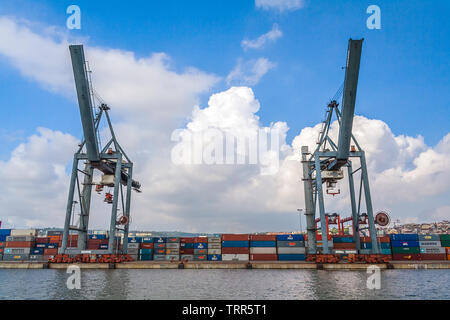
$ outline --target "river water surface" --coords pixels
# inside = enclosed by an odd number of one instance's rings
[[[68,290],[66,283],[70,275],[64,270],[32,270],[2,269],[0,273],[0,299],[167,299],[224,299],[228,300],[269,299],[281,300],[288,299],[441,299],[450,300],[450,270],[381,270],[381,289],[367,290],[367,280],[370,275],[363,271],[282,270],[160,270],[156,269],[144,270],[81,270],[81,289]]]

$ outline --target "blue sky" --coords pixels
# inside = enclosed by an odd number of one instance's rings
[[[356,113],[387,122],[395,134],[423,135],[426,143],[433,145],[448,131],[450,120],[450,76],[450,45],[448,13],[450,9],[449,1],[377,1],[382,13],[382,30],[368,30],[365,23],[368,16],[365,11],[372,1],[307,1],[305,7],[296,11],[281,13],[256,9],[253,1],[133,1],[133,5],[123,1],[41,1],[5,0],[0,7],[0,15],[11,15],[47,25],[61,27],[64,31],[67,6],[74,3],[80,6],[82,13],[82,29],[69,31],[73,35],[87,37],[91,45],[134,51],[139,58],[154,52],[164,52],[172,58],[176,70],[191,66],[225,77],[239,58],[248,59],[264,56],[277,65],[253,89],[262,106],[258,114],[264,124],[280,120],[287,120],[290,130],[287,138],[292,139],[305,126],[314,124],[322,119],[324,105],[342,83],[347,38],[365,38]],[[38,126],[50,127],[79,135],[79,124],[76,120],[77,112],[71,100],[49,92],[17,73],[4,60],[0,64],[0,102],[3,106],[0,112],[2,132],[18,131],[26,136]],[[259,50],[243,50],[240,43],[244,38],[253,39],[270,30],[276,22],[284,34],[280,39]],[[7,143],[7,148],[2,150],[2,159],[15,143]],[[218,91],[227,87],[222,81],[217,87]],[[201,105],[206,105],[207,95]]]
[[[130,64],[123,59],[117,61],[131,68],[156,53],[168,55],[170,66],[158,71],[170,83],[185,85],[190,88],[177,96],[192,104],[180,112],[175,105],[161,106],[174,114],[175,123],[161,121],[162,126],[172,126],[162,130],[155,121],[152,109],[143,117],[155,131],[143,134],[151,149],[159,132],[182,128],[190,121],[200,121],[189,117],[196,101],[205,109],[212,94],[227,91],[233,83],[226,80],[240,66],[244,68],[264,60],[269,67],[252,83],[244,84],[252,89],[261,106],[257,114],[263,128],[277,122],[286,122],[289,129],[286,142],[290,147],[295,138],[306,143],[307,132],[300,133],[306,127],[313,127],[323,120],[325,106],[343,82],[348,38],[364,39],[356,109],[358,115],[383,121],[387,127],[380,130],[380,123],[370,122],[361,134],[370,156],[375,159],[372,172],[378,207],[400,210],[407,208],[402,217],[420,219],[433,214],[439,218],[450,215],[448,167],[449,139],[450,117],[450,40],[449,1],[426,1],[274,0],[182,1],[176,0],[154,1],[59,1],[1,0],[0,18],[5,17],[26,28],[42,40],[51,39],[49,47],[59,44],[60,39],[76,39],[86,44],[90,53],[132,52],[136,59]],[[23,143],[23,150],[34,150],[30,136],[36,135],[38,127],[47,128],[54,133],[39,134],[54,137],[57,130],[81,140],[82,131],[74,88],[68,93],[60,88],[50,89],[35,73],[46,74],[38,67],[30,77],[19,70],[31,60],[34,49],[18,41],[10,53],[4,41],[0,48],[0,163],[12,168],[18,163],[11,160],[11,152]],[[154,206],[150,210],[163,221],[160,228],[175,228],[186,225],[178,210],[205,215],[199,208],[204,205],[205,190],[215,188],[207,183],[191,181],[190,185],[198,185],[188,194],[171,193],[180,188],[174,181],[183,179],[178,176],[153,176],[147,172],[174,172],[150,162],[157,160],[144,158],[137,164],[146,175],[147,186],[158,184],[159,179],[173,183],[166,193],[145,195]],[[69,143],[65,156],[48,162],[49,168],[66,167],[66,177],[55,171],[58,183],[52,187],[60,192],[59,207],[65,206],[67,171],[75,146],[70,137],[57,137],[54,145]],[[113,121],[123,127],[144,129],[139,122],[138,108],[130,110],[131,117],[121,119],[127,107],[123,100],[109,102],[120,106],[112,115]],[[290,192],[281,190],[274,202],[286,205],[278,210],[285,215],[303,205],[295,185]],[[223,189],[245,190],[263,199],[263,188],[254,190],[239,184],[248,182],[237,173],[223,178]],[[81,10],[81,30],[66,29],[67,6],[77,4]],[[368,6],[374,4],[381,8],[381,30],[369,30],[366,25]],[[242,40],[254,40],[276,28],[282,33],[259,48],[244,48]],[[277,179],[276,187],[299,182],[299,167],[293,166]],[[131,142],[140,141],[139,136],[128,130],[121,134],[132,155],[140,157],[138,148]],[[10,210],[22,212],[18,223],[33,225],[26,217],[34,203],[12,204]],[[266,2],[302,4],[291,10],[265,9],[257,6],[257,2]],[[424,194],[414,202],[406,190],[396,201],[389,198],[389,188],[411,190]],[[198,88],[191,88],[186,73],[189,68],[198,69]],[[128,84],[137,85],[130,77],[143,75],[134,69],[133,73],[114,74]],[[236,207],[226,209],[235,214],[236,222],[247,204],[236,201]],[[160,102],[157,98],[139,96],[139,107]],[[175,195],[180,202],[177,209],[167,209],[164,199],[173,199]],[[208,210],[220,212],[223,208],[219,196]],[[50,66],[49,78],[61,70],[50,61],[41,64]],[[18,186],[31,185],[26,176],[15,177]],[[270,204],[253,209],[270,214]],[[248,180],[257,179],[261,185],[272,183],[248,174]],[[282,222],[276,218],[267,218],[265,226]],[[102,79],[100,86],[107,90],[109,82]],[[424,181],[439,181],[433,185],[424,187]],[[138,206],[146,209],[149,205],[143,199]],[[0,202],[2,195],[13,191],[0,189]],[[53,150],[48,141],[41,141],[49,150]],[[251,216],[242,219],[242,226],[251,220]],[[171,92],[161,92],[161,96],[170,98]],[[137,91],[130,90],[130,102]],[[293,217],[289,223],[297,224],[297,216]],[[57,37],[47,36],[50,28]],[[56,49],[54,58],[62,56]],[[45,197],[30,191],[35,197]],[[169,75],[173,70],[176,80]],[[240,114],[245,119],[249,112]],[[36,49],[37,54],[47,52]]]

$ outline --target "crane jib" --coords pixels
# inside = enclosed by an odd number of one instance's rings
[[[86,72],[84,51],[82,45],[70,45],[69,48],[71,56],[73,70],[81,118],[88,159],[91,161],[100,161],[99,148],[94,123],[94,121],[91,96],[89,88],[89,83]]]
[[[351,144],[352,129],[355,107],[357,88],[359,74],[361,55],[363,39],[359,40],[354,40],[350,39],[349,41],[345,77],[342,105],[342,115],[339,133],[338,144],[337,163],[345,163],[349,156],[350,142]]]

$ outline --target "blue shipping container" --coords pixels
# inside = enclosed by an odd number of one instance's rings
[[[0,242],[2,242],[6,241],[7,236],[5,235],[0,235]]]
[[[128,239],[128,243],[140,243],[142,242],[142,238],[140,237],[129,237]]]
[[[383,243],[378,243],[379,248],[384,249],[390,249],[391,247],[390,243],[389,243],[381,242]],[[372,244],[370,243],[361,243],[361,249],[372,249]]]
[[[419,241],[391,241],[392,248],[393,247],[418,247],[420,246]]]
[[[149,261],[153,260],[153,255],[140,255],[139,258],[139,260],[144,261]]]
[[[107,234],[91,234],[90,236],[89,234],[89,239],[99,239],[103,240],[107,238],[106,235]]]
[[[153,238],[153,242],[156,243],[166,243],[166,238],[164,237],[155,237],[157,238]]]
[[[42,255],[44,250],[44,248],[35,248],[31,250],[31,254],[34,255]]]
[[[180,248],[187,249],[194,249],[194,243],[180,243]]]
[[[221,261],[222,259],[222,255],[218,254],[220,255],[208,255],[208,261]]]
[[[288,234],[286,235],[277,235],[276,237],[277,241],[304,241],[304,235],[302,234]]]
[[[380,252],[382,254],[389,255],[393,254],[392,253],[391,249],[386,249],[382,248]]]
[[[304,254],[279,254],[278,256],[278,260],[283,261],[302,261],[306,260],[306,255]]]
[[[333,237],[332,239],[333,243],[354,243],[354,238],[352,237]]]
[[[153,255],[153,249],[140,249],[140,252],[138,252],[142,255]]]
[[[10,236],[11,232],[11,229],[0,229],[0,236]]]
[[[222,247],[249,247],[249,241],[222,241]]]
[[[208,248],[208,244],[206,243],[194,243],[194,249],[204,249]]]
[[[250,247],[276,247],[276,241],[251,241],[250,243]]]
[[[419,239],[418,234],[391,234],[390,237],[391,241],[419,241]]]
[[[153,243],[153,238],[151,237],[143,237],[142,239],[142,243]]]

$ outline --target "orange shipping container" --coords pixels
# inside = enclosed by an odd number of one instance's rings
[[[222,247],[222,254],[249,254],[249,250],[250,251],[248,247]]]
[[[276,241],[276,235],[251,235],[250,238],[251,241]]]
[[[44,248],[44,256],[47,255],[57,255],[58,253],[58,249],[50,249],[46,248],[45,250]]]
[[[223,234],[222,237],[222,241],[248,241],[249,239],[249,235],[247,234]]]
[[[356,244],[354,243],[333,243],[333,248],[336,249],[356,249]]]
[[[278,260],[278,258],[277,254],[251,254],[250,256],[250,260],[257,261],[274,261]]]
[[[7,241],[6,243],[6,247],[15,248],[30,248],[34,247],[34,241]]]

